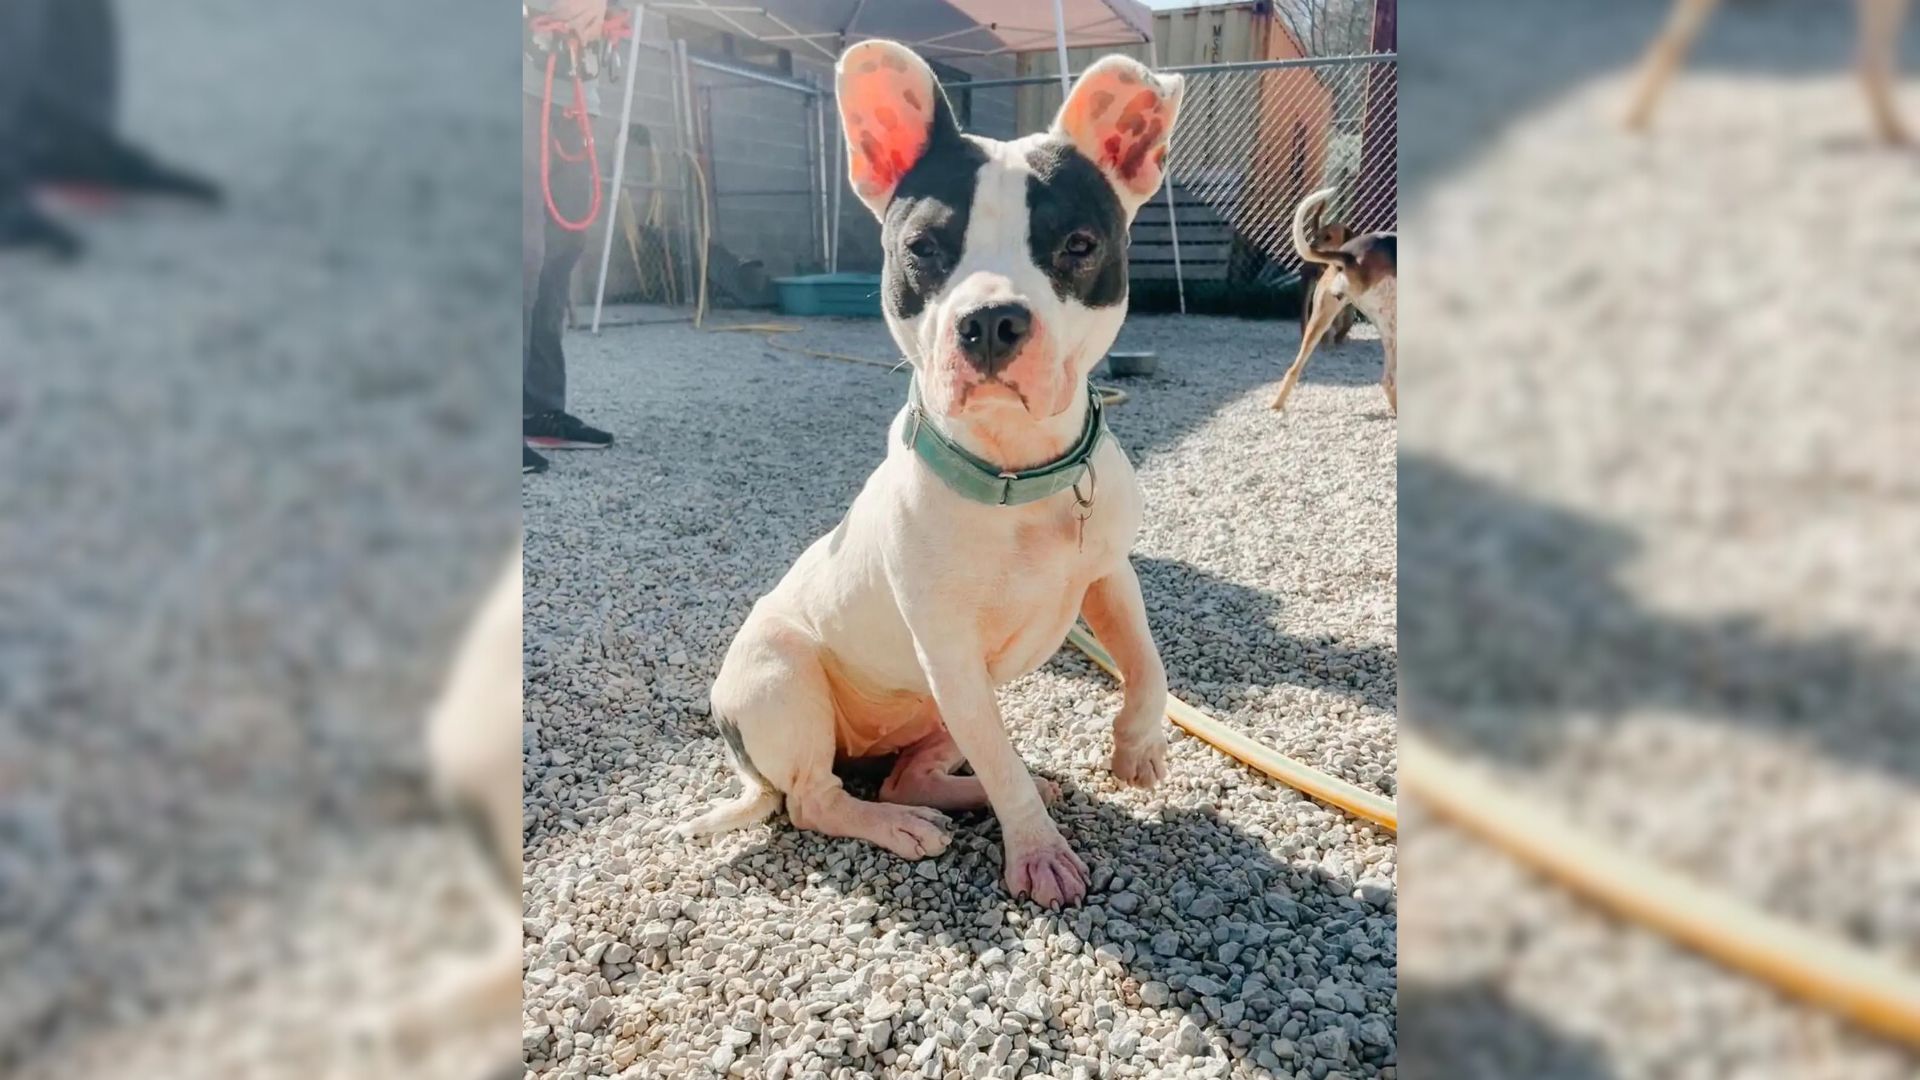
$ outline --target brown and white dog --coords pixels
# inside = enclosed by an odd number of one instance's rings
[[[1397,234],[1389,232],[1368,233],[1331,246],[1321,241],[1339,236],[1317,226],[1320,209],[1335,191],[1329,187],[1306,197],[1296,209],[1292,232],[1296,251],[1305,263],[1325,266],[1312,296],[1312,312],[1304,328],[1300,348],[1270,407],[1282,410],[1319,341],[1338,315],[1351,304],[1380,330],[1385,361],[1382,384],[1391,412],[1397,413],[1396,367],[1397,349],[1396,301],[1397,293]]]
[[[1860,0],[1858,62],[1869,109],[1878,135],[1889,144],[1905,144],[1911,139],[1898,113],[1893,90],[1901,30],[1911,0]],[[1632,130],[1644,130],[1649,124],[1661,93],[1685,57],[1720,0],[1676,0],[1666,24],[1645,55],[1624,123]]]
[[[1049,131],[1007,143],[961,133],[929,66],[901,44],[874,40],[851,46],[838,62],[837,85],[854,191],[881,221],[883,311],[896,342],[912,363],[916,397],[891,425],[887,453],[834,531],[814,542],[752,611],[726,654],[710,700],[742,793],[679,829],[691,837],[746,826],[784,806],[797,828],[866,840],[911,860],[940,854],[951,840],[943,812],[991,806],[1004,834],[1006,887],[1049,907],[1083,899],[1089,872],[1047,812],[1054,785],[1035,779],[1012,746],[994,691],[1045,663],[1081,615],[1118,661],[1125,695],[1113,727],[1112,772],[1127,784],[1154,785],[1168,769],[1164,725],[1167,685],[1129,553],[1142,517],[1142,498],[1127,456],[1099,425],[1086,380],[1116,338],[1126,312],[1128,226],[1158,186],[1184,83],[1122,56],[1105,57],[1080,75]],[[935,439],[978,463],[986,488],[1068,475],[1050,470],[1069,462],[1075,487],[1023,500],[982,496],[925,449]],[[898,755],[876,801],[854,798],[835,773],[836,761]]]
[[[1303,338],[1315,310],[1321,303],[1339,303],[1329,295],[1324,298],[1319,295],[1326,278],[1328,267],[1324,264],[1304,261],[1300,268],[1302,301],[1299,321]],[[1311,230],[1311,246],[1318,249],[1339,248],[1353,238],[1354,232],[1345,223],[1320,224]],[[1332,344],[1341,345],[1348,337],[1357,314],[1351,304],[1338,304],[1337,311],[1326,333]]]

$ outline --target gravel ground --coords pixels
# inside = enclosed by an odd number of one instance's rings
[[[92,251],[78,268],[0,262],[0,728],[0,1073],[16,1078],[397,1075],[346,1066],[355,1023],[447,967],[484,932],[473,871],[446,829],[423,818],[417,791],[420,720],[460,628],[512,544],[511,404],[515,383],[518,116],[472,96],[471,54],[514,34],[511,12],[488,24],[457,3],[260,6],[228,0],[121,8],[128,128],[146,143],[225,180],[231,203],[221,214],[138,212],[85,223]]]
[[[1416,238],[1404,293],[1403,606],[1408,718],[1586,827],[1774,910],[1920,967],[1920,586],[1911,556],[1920,542],[1913,344],[1920,339],[1920,158],[1871,146],[1864,106],[1846,65],[1850,19],[1823,4],[1730,6],[1670,93],[1651,137],[1631,140],[1610,126],[1626,99],[1625,66],[1660,20],[1666,3],[1535,5],[1472,0],[1402,29],[1420,45],[1405,74],[1406,233]],[[1756,987],[1647,933],[1603,918],[1456,833],[1413,816],[1403,1051],[1431,1077],[1914,1077],[1920,1060]],[[1909,73],[1905,112],[1920,122]]]
[[[989,815],[963,817],[947,854],[913,865],[862,844],[795,832],[783,818],[702,844],[673,842],[665,828],[703,808],[731,785],[704,703],[724,647],[752,604],[814,537],[833,525],[882,451],[885,425],[904,397],[904,375],[770,350],[759,335],[710,335],[680,325],[624,328],[570,340],[574,403],[621,439],[608,453],[557,455],[551,473],[526,480],[527,1046],[532,1076],[1197,1076],[1390,1077],[1396,1074],[1394,838],[1329,812],[1185,737],[1174,741],[1171,779],[1151,795],[1121,789],[1104,770],[1107,725],[1120,700],[1113,683],[1075,655],[1063,655],[999,695],[1021,753],[1067,792],[1055,820],[1096,871],[1089,904],[1060,914],[1009,901],[999,886],[999,833]],[[1135,556],[1175,692],[1321,766],[1391,796],[1394,759],[1394,424],[1383,414],[1377,341],[1324,350],[1283,419],[1263,407],[1297,338],[1289,325],[1141,316],[1129,322],[1122,344],[1161,351],[1162,375],[1136,383],[1111,425],[1139,465],[1149,513]],[[890,361],[893,348],[877,322],[814,320],[782,342]]]

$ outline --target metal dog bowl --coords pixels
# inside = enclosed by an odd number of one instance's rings
[[[1106,359],[1107,370],[1114,377],[1143,377],[1152,375],[1157,370],[1157,353],[1150,351],[1142,352],[1110,352]]]

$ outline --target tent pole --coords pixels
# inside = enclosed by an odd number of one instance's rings
[[[1056,43],[1059,67],[1059,75],[1064,99],[1070,88],[1070,78],[1063,5],[1062,0],[1053,0],[1056,29]]]
[[[844,174],[847,158],[842,142],[843,135],[838,116],[836,84],[835,108],[836,114],[832,130],[833,137],[831,150],[833,155],[832,188],[832,229],[829,266],[829,273],[838,273],[838,256],[840,248],[842,216],[842,195],[847,185]]]
[[[1161,188],[1168,214],[1180,314],[1187,315],[1187,306],[1184,288],[1184,280],[1177,221],[1177,214],[1172,191],[1171,154],[1164,169]],[[1150,33],[1148,39],[1150,66],[1158,69],[1157,46]]]
[[[596,336],[599,332],[615,224],[624,191],[624,169],[626,161],[635,88],[638,79],[637,58],[645,6],[637,3],[633,7],[632,28],[625,73],[625,87],[620,122],[620,138],[617,145],[612,182],[612,197],[608,200],[607,217],[602,224],[604,235],[595,294],[591,331]],[[595,176],[592,181],[598,185],[602,178]]]
[[[829,196],[828,183],[828,149],[826,112],[828,99],[819,81],[815,79],[815,93],[813,100],[816,123],[816,144],[818,156],[817,177],[810,179],[810,184],[816,181],[819,185],[818,209],[820,216],[821,265],[825,266],[831,262],[831,227],[828,217]]]

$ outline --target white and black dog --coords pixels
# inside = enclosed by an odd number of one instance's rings
[[[1006,886],[1049,907],[1083,899],[1088,869],[1062,837],[1045,807],[1058,790],[1032,776],[1008,739],[994,689],[1037,668],[1058,650],[1077,615],[1082,615],[1119,664],[1126,692],[1115,723],[1111,770],[1127,784],[1154,785],[1167,771],[1163,718],[1168,688],[1128,553],[1141,521],[1141,499],[1129,459],[1106,431],[1087,377],[1114,341],[1126,313],[1128,229],[1136,211],[1158,188],[1184,84],[1125,57],[1106,57],[1080,76],[1049,131],[1009,143],[963,134],[929,67],[901,44],[871,40],[849,48],[838,63],[838,99],[850,154],[850,183],[882,223],[884,310],[893,336],[914,367],[910,400],[891,426],[888,452],[836,529],[813,544],[753,610],[728,651],[710,699],[744,792],[681,828],[684,836],[717,832],[759,821],[784,803],[796,827],[868,840],[909,859],[940,854],[950,842],[943,811],[991,806],[1004,832]],[[876,803],[851,797],[833,771],[836,760],[899,755]]]

